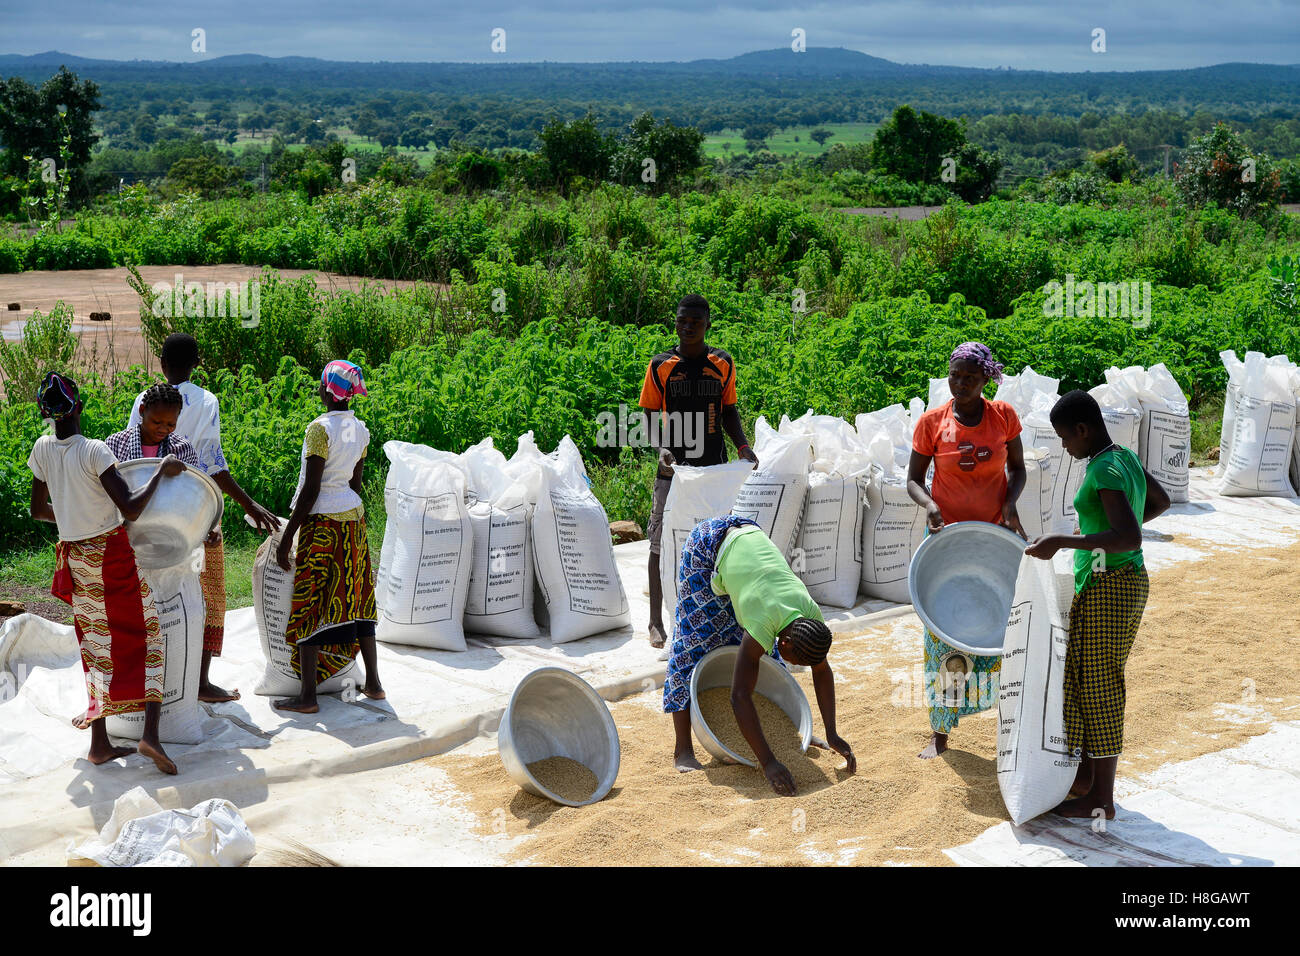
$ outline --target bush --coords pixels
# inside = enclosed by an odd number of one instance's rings
[[[111,250],[99,239],[76,232],[58,233],[45,232],[34,235],[29,242],[25,256],[25,267],[32,270],[54,270],[107,268],[114,264]]]
[[[11,404],[29,403],[34,405],[39,384],[50,371],[69,373],[79,340],[71,331],[73,310],[61,301],[47,315],[35,310],[23,329],[21,342],[12,343],[0,338],[0,374],[3,378],[7,401]]]

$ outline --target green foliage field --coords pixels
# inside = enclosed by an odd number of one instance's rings
[[[845,216],[809,200],[830,178],[657,198],[615,185],[559,197],[497,193],[457,198],[381,184],[329,193],[312,204],[289,194],[260,202],[130,199],[116,214],[84,217],[73,232],[0,247],[49,267],[85,261],[183,264],[231,261],[438,279],[447,287],[324,295],[311,283],[264,275],[259,327],[241,328],[238,318],[147,318],[152,341],[178,328],[198,336],[208,364],[200,379],[220,397],[226,453],[237,479],[265,505],[284,513],[294,486],[303,430],[319,409],[314,387],[323,361],[347,355],[364,366],[371,394],[354,405],[375,436],[368,498],[377,504],[383,472],[382,442],[400,438],[458,452],[490,434],[508,455],[520,433],[531,430],[546,450],[570,433],[583,452],[610,517],[644,521],[649,509],[649,454],[597,447],[596,415],[635,404],[649,357],[674,343],[669,317],[682,294],[700,291],[712,303],[715,321],[709,340],[737,357],[742,418],[795,416],[810,408],[847,417],[922,394],[955,343],[985,340],[1013,372],[1029,364],[1070,388],[1097,385],[1106,366],[1166,362],[1197,408],[1220,398],[1225,381],[1219,349],[1300,355],[1300,324],[1275,303],[1267,259],[1300,253],[1300,228],[1292,216],[1249,221],[1212,207],[1193,213],[1174,204],[1166,186],[1108,185],[1098,206],[994,200],[976,207],[953,206],[915,224]],[[9,549],[49,539],[27,516],[27,453],[43,426],[33,404],[19,397],[0,408],[0,538]],[[1043,285],[1069,274],[1078,280],[1151,282],[1152,310],[1148,327],[1128,317],[1047,317]],[[138,369],[107,384],[86,377],[86,433],[98,438],[124,426],[131,401],[147,380]],[[226,520],[233,538],[245,533],[236,512]],[[794,311],[799,289],[807,311]]]

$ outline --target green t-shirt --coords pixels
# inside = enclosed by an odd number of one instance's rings
[[[1090,461],[1074,501],[1080,532],[1085,535],[1112,530],[1098,492],[1101,488],[1121,491],[1132,508],[1140,527],[1145,508],[1147,486],[1145,475],[1138,455],[1126,447],[1117,445],[1097,455]],[[1090,550],[1076,550],[1074,561],[1076,592],[1080,592],[1090,583],[1095,557]],[[1103,554],[1104,570],[1109,571],[1129,565],[1144,567],[1141,547],[1133,551]]]
[[[718,556],[711,584],[714,594],[730,596],[738,623],[770,654],[778,633],[799,617],[824,620],[819,607],[809,594],[805,585],[790,568],[784,556],[758,526],[741,526],[728,533]]]

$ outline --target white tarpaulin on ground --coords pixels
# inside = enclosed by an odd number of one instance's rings
[[[0,848],[0,864],[64,865],[68,846],[95,838],[111,816],[116,799],[140,785],[165,809],[189,809],[215,797],[233,802],[261,846],[295,838],[342,863],[379,865],[476,864],[500,862],[500,854],[468,824],[467,811],[451,790],[430,792],[427,765],[402,766],[492,734],[518,680],[541,665],[572,669],[609,701],[662,683],[665,666],[645,639],[647,541],[614,548],[636,626],[561,645],[470,636],[463,653],[380,644],[379,664],[388,700],[322,696],[320,713],[304,717],[274,711],[268,699],[248,692],[265,670],[251,607],[228,612],[224,654],[212,662],[213,681],[245,691],[240,701],[200,707],[210,723],[202,744],[166,746],[181,775],[164,778],[145,757],[133,756],[97,768],[84,759],[89,738],[69,722],[86,707],[85,685],[72,629],[27,614],[0,624]],[[1293,796],[1300,760],[1293,750],[1262,739],[1251,760],[1262,763],[1272,753],[1284,774],[1270,776],[1232,753],[1218,754],[1214,771],[1179,784],[1177,812],[1154,809],[1163,797],[1120,796],[1120,804],[1145,816],[1147,852],[1176,858],[1184,841],[1196,837],[1224,860],[1247,857],[1296,863],[1296,826],[1255,839],[1241,826],[1220,839],[1210,818],[1221,812],[1196,802],[1216,801],[1244,821],[1274,808],[1273,787]],[[1154,572],[1177,562],[1209,558],[1218,549],[1292,545],[1300,538],[1300,500],[1277,498],[1222,498],[1212,493],[1213,482],[1196,468],[1190,504],[1176,506],[1144,529],[1147,567]],[[836,633],[858,632],[871,612],[905,617],[920,661],[920,624],[907,608],[871,600],[846,611],[826,609],[826,619]],[[858,653],[863,685],[889,687],[888,675],[872,662],[872,648],[837,642],[836,654]],[[1274,845],[1267,853],[1249,849],[1249,841]]]

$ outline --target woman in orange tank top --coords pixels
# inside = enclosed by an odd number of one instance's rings
[[[953,400],[923,414],[915,429],[908,478],[909,496],[927,511],[927,533],[938,533],[946,523],[974,520],[1003,524],[1025,537],[1015,505],[1026,479],[1018,415],[1008,403],[983,398],[983,391],[989,380],[1000,381],[1002,368],[986,345],[970,341],[955,348],[949,359],[949,384]],[[997,701],[1001,657],[969,657],[939,639],[926,629],[924,635],[926,699],[933,733],[920,758],[933,758],[947,749],[947,737],[960,718],[986,709]],[[927,491],[925,479],[932,462],[935,468],[931,486]]]

